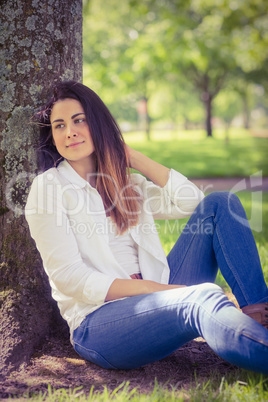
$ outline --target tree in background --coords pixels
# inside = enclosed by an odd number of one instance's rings
[[[160,118],[163,127],[169,126],[171,130],[177,131],[177,128],[183,127],[186,131],[201,125],[199,124],[203,117],[203,109],[197,94],[195,90],[194,92],[191,84],[187,85],[187,82],[180,82],[179,77],[177,76],[168,77],[168,82],[160,82],[150,98],[149,106],[151,111],[152,118],[156,120]]]
[[[236,80],[238,75],[245,77],[253,77],[253,72],[257,70],[260,79],[259,70],[264,70],[267,62],[267,38],[266,29],[268,20],[266,10],[267,6],[265,0],[251,0],[247,2],[231,0],[217,2],[210,0],[198,0],[194,1],[188,0],[168,0],[164,2],[147,0],[148,7],[153,7],[157,2],[160,6],[159,11],[163,17],[169,20],[170,24],[165,36],[165,42],[171,62],[173,72],[184,76],[194,89],[198,91],[205,110],[205,117],[207,135],[212,136],[212,128],[213,102],[218,93],[232,80]],[[244,109],[247,106],[244,100]]]
[[[88,8],[88,14],[84,15],[84,82],[94,89],[109,106],[113,113],[114,105],[121,98],[121,106],[124,110],[124,102],[129,102],[128,107],[134,106],[137,110],[144,104],[144,125],[148,140],[150,136],[150,128],[151,118],[148,103],[163,74],[163,58],[165,54],[164,45],[161,39],[161,32],[164,27],[160,20],[154,20],[158,16],[152,12],[148,12],[147,7],[132,7],[128,0],[118,4],[118,0],[110,0],[104,7],[100,1],[90,1]]]
[[[261,85],[267,85],[266,65],[267,61],[267,36],[265,29],[267,25],[266,0],[250,0],[246,2],[238,0],[215,1],[211,0],[125,0],[119,7],[117,1],[111,0],[106,7],[102,7],[101,3],[95,0],[91,0],[90,16],[85,15],[85,45],[84,49],[85,71],[85,79],[89,86],[96,86],[110,106],[113,98],[128,100],[147,99],[148,109],[150,115],[150,100],[162,84],[174,91],[174,83],[179,86],[178,93],[185,91],[190,99],[194,90],[198,95],[205,111],[205,124],[208,137],[212,135],[213,102],[218,93],[232,80],[236,80],[238,74],[245,78],[250,82],[257,82]],[[90,66],[86,57],[90,58]]]
[[[0,124],[0,175],[1,179],[0,190],[0,219],[1,223],[0,238],[1,255],[0,272],[0,370],[3,375],[27,360],[32,353],[35,346],[54,328],[59,324],[57,313],[57,309],[51,299],[47,278],[43,271],[40,258],[30,237],[23,210],[31,180],[38,170],[35,151],[38,140],[38,132],[30,123],[31,117],[36,109],[47,100],[48,89],[55,80],[68,79],[82,80],[82,0],[9,0],[1,1],[1,64],[0,87],[1,91],[0,108],[1,113]]]

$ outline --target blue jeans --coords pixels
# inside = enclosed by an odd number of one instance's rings
[[[214,352],[229,362],[243,368],[268,374],[268,330],[251,318],[239,311],[225,295],[221,288],[213,283],[219,266],[222,273],[237,299],[240,306],[268,301],[268,290],[264,280],[256,246],[242,206],[239,200],[234,194],[226,192],[211,193],[200,203],[168,256],[170,271],[170,283],[188,285],[186,287],[126,298],[103,306],[86,317],[73,334],[74,348],[84,358],[105,368],[112,369],[130,369],[139,367],[164,358],[187,342],[199,336],[203,337]]]

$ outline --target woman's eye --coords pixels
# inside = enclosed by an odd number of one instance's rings
[[[80,119],[76,119],[75,121],[76,125],[77,123],[81,123],[85,121],[85,119],[83,118],[78,118]]]
[[[63,126],[65,125],[61,123],[61,124],[56,125],[55,127],[56,129],[61,128],[65,127]]]

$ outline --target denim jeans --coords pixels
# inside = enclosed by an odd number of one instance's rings
[[[170,283],[188,285],[186,287],[126,298],[105,305],[86,317],[79,327],[73,333],[74,349],[84,358],[105,368],[112,369],[127,369],[136,368],[164,358],[187,342],[199,336],[203,337],[214,352],[229,362],[243,368],[268,374],[268,330],[251,318],[239,311],[225,295],[221,288],[213,283],[219,268],[237,299],[240,306],[268,301],[268,290],[264,280],[257,250],[244,210],[239,200],[234,194],[226,192],[217,192],[209,195],[199,204],[172,250],[167,257],[170,269]]]

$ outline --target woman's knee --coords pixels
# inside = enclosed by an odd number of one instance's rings
[[[239,202],[241,202],[236,194],[229,191],[215,191],[217,192],[213,192],[207,195],[207,196],[203,199],[211,202],[220,203]]]
[[[203,200],[203,201],[205,205],[211,204],[216,208],[220,207],[220,208],[230,212],[234,211],[241,208],[242,206],[241,202],[236,194],[228,191],[217,191],[219,192],[214,192],[207,195]]]
[[[208,300],[212,300],[215,295],[216,298],[223,295],[224,297],[224,293],[221,287],[214,283],[208,282],[204,282],[206,283],[201,283],[196,285],[192,285],[184,288],[183,287],[185,295],[182,296],[184,296],[192,298],[192,301],[198,301],[199,303],[202,301]],[[177,293],[181,296],[182,295],[182,291]]]
[[[198,291],[201,293],[207,294],[208,293],[220,293],[220,294],[224,293],[221,287],[218,285],[214,283],[209,282],[205,282],[197,285],[193,285],[197,287],[197,291]]]
[[[215,310],[216,306],[219,308],[229,305],[233,305],[233,304],[228,298],[221,287],[213,283],[202,283],[204,284],[197,285],[196,292],[196,299],[198,303],[199,304],[205,306],[206,304],[206,309],[210,310]]]

